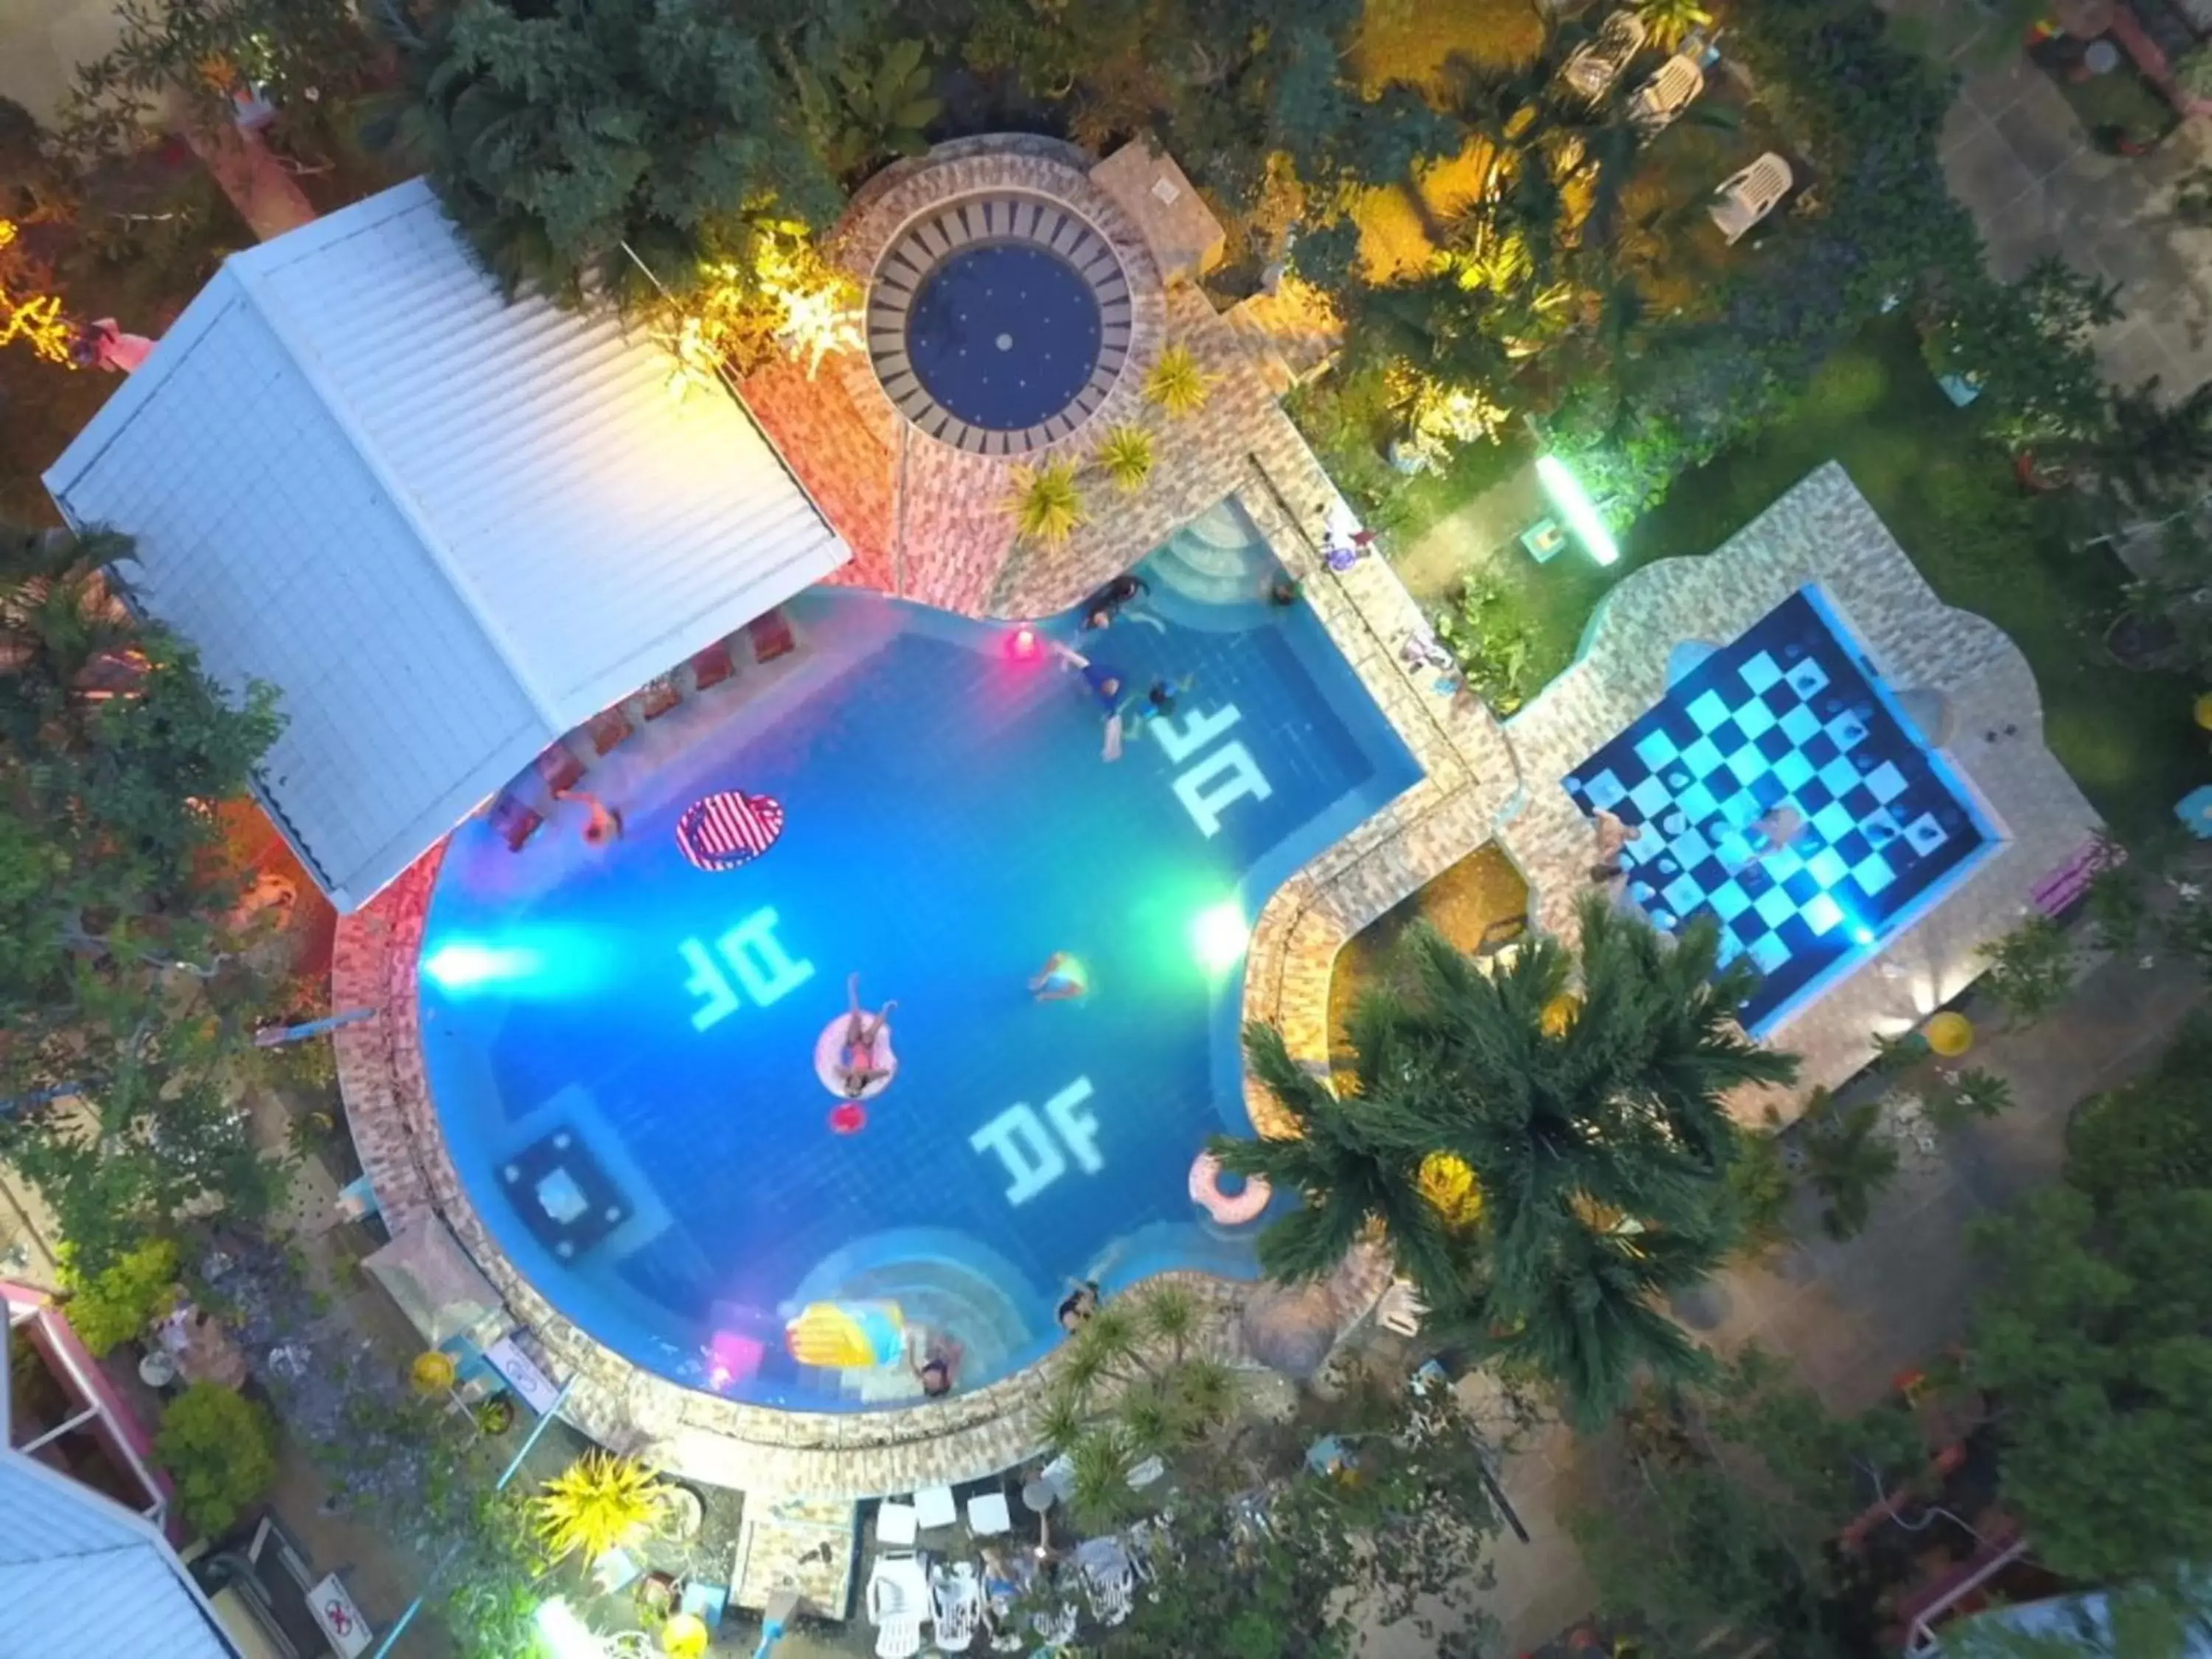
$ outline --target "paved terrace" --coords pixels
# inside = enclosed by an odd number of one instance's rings
[[[1807,1082],[1835,1081],[1863,1063],[1875,1023],[1911,1018],[1899,989],[1954,985],[1979,941],[2009,927],[2019,894],[2085,835],[2088,810],[2041,747],[2034,686],[2015,650],[1987,624],[1940,606],[1838,468],[1823,469],[1709,561],[1674,561],[1626,581],[1595,629],[1592,652],[1508,732],[1476,697],[1433,691],[1434,671],[1405,667],[1401,647],[1425,621],[1393,570],[1378,557],[1331,573],[1319,550],[1352,515],[1275,401],[1284,360],[1251,316],[1222,317],[1194,284],[1182,243],[1156,261],[1141,241],[1142,198],[1126,213],[1076,169],[1088,159],[1062,143],[1028,139],[962,143],[888,171],[858,198],[842,245],[858,270],[909,215],[958,189],[1039,189],[1075,200],[1115,237],[1139,298],[1139,341],[1107,410],[1060,446],[1078,455],[1115,421],[1141,417],[1162,435],[1154,477],[1133,497],[1091,483],[1091,522],[1058,550],[1014,549],[1004,511],[1008,463],[949,451],[897,421],[862,359],[757,376],[746,397],[857,554],[846,578],[975,617],[1022,617],[1059,611],[1230,495],[1249,512],[1424,769],[1422,781],[1278,890],[1256,921],[1246,967],[1244,1017],[1279,1025],[1302,1059],[1326,1065],[1329,975],[1340,948],[1378,916],[1494,837],[1523,869],[1543,923],[1557,927],[1589,861],[1589,840],[1557,778],[1660,692],[1668,651],[1683,638],[1729,636],[1814,574],[1835,589],[1896,683],[1944,690],[1966,732],[1997,713],[2033,738],[1969,766],[2021,845],[1991,861],[1964,893],[1890,946],[1920,977],[1858,976],[1788,1035],[1815,1049]],[[867,1497],[988,1475],[1038,1450],[1030,1408],[1050,1384],[1054,1360],[987,1387],[896,1412],[820,1415],[744,1406],[643,1373],[557,1316],[495,1248],[447,1163],[421,1063],[414,964],[439,856],[434,851],[338,933],[333,1006],[381,1007],[382,1018],[338,1033],[339,1068],[355,1139],[394,1230],[441,1214],[505,1295],[548,1369],[578,1381],[568,1412],[593,1437],[696,1477],[764,1496]],[[1342,1331],[1373,1304],[1387,1270],[1366,1253],[1317,1296],[1205,1283],[1218,1352],[1250,1363],[1272,1324],[1291,1316]],[[1172,341],[1188,346],[1214,380],[1200,414],[1172,422],[1133,398],[1146,368]],[[1264,1127],[1273,1106],[1255,1091],[1247,1104]]]

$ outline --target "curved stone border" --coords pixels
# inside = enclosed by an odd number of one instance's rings
[[[599,1443],[638,1455],[684,1476],[753,1492],[858,1499],[987,1477],[1038,1452],[1034,1408],[1058,1371],[1059,1355],[984,1387],[896,1409],[850,1413],[812,1413],[751,1406],[683,1387],[638,1367],[557,1312],[504,1255],[464,1190],[439,1130],[422,1059],[416,963],[442,851],[441,843],[360,913],[340,919],[333,959],[333,1006],[376,1006],[380,1017],[337,1033],[339,1082],[355,1145],[394,1234],[428,1218],[443,1220],[523,1326],[520,1343],[553,1376],[574,1383],[563,1414]],[[1234,1363],[1244,1360],[1239,1315],[1255,1286],[1177,1272],[1146,1281],[1184,1283],[1199,1296],[1206,1316],[1200,1340],[1208,1351]],[[1364,1250],[1346,1262],[1329,1287],[1340,1328],[1358,1321],[1379,1297],[1389,1275],[1377,1253]]]
[[[1167,299],[1158,265],[1140,230],[1079,165],[1082,156],[1065,145],[1014,136],[977,138],[940,146],[924,157],[896,167],[858,192],[830,244],[832,255],[869,289],[870,352],[850,356],[839,365],[848,392],[858,403],[961,455],[1014,461],[1069,447],[1085,429],[1131,422],[1141,412],[1143,378],[1164,347],[1167,333]],[[877,316],[873,281],[894,249],[950,209],[982,198],[1012,197],[1048,202],[1097,235],[1121,268],[1128,309],[1123,358],[1110,384],[1079,421],[1055,420],[1020,435],[1030,441],[988,447],[989,437],[1012,438],[952,421],[935,430],[913,422],[884,385],[874,362]]]
[[[891,241],[870,277],[866,309],[867,352],[877,378],[895,408],[926,434],[963,450],[986,455],[1027,455],[1073,434],[1103,404],[1119,379],[1130,349],[1133,309],[1129,286],[1120,258],[1109,238],[1065,203],[1024,192],[1002,191],[956,198],[917,215]],[[1100,344],[1089,379],[1070,403],[1040,422],[1018,430],[973,425],[941,404],[911,362],[907,344],[910,309],[922,289],[944,263],[968,249],[987,244],[1025,246],[1047,253],[1074,270],[1090,289],[1099,312]]]

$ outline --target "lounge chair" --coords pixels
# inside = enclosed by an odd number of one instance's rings
[[[543,823],[542,815],[508,795],[501,795],[495,802],[490,814],[491,823],[510,850],[519,852]]]
[[[695,654],[690,660],[695,691],[704,691],[729,679],[735,670],[728,641],[719,641]]]
[[[535,765],[539,776],[551,793],[556,795],[574,787],[584,775],[586,766],[563,741],[557,741],[538,756]]]
[[[1680,52],[1665,62],[1631,94],[1626,108],[1627,119],[1641,137],[1648,141],[1673,123],[1702,92],[1705,82],[1702,68],[1694,56]]]
[[[1775,210],[1793,187],[1794,176],[1786,160],[1778,153],[1769,151],[1718,185],[1708,207],[1708,215],[1721,230],[1727,243],[1732,245]]]
[[[963,1561],[932,1568],[930,1574],[935,1645],[939,1650],[950,1653],[964,1651],[969,1647],[981,1620],[983,1601],[982,1585],[975,1564]]]
[[[681,690],[672,675],[659,675],[649,681],[641,690],[639,699],[641,716],[647,721],[657,720],[677,707],[681,700]]]
[[[922,1565],[912,1553],[887,1553],[877,1558],[866,1586],[866,1607],[869,1621],[878,1630],[874,1650],[878,1659],[910,1659],[921,1650],[922,1625],[930,1616],[929,1591]]]
[[[1604,98],[1643,46],[1646,36],[1644,23],[1632,11],[1617,10],[1605,19],[1595,37],[1574,49],[1560,70],[1560,79],[1570,89],[1594,104]]]
[[[604,710],[586,722],[586,729],[597,755],[604,757],[630,736],[634,729],[628,717],[618,706]]]
[[[779,610],[772,610],[746,624],[755,661],[764,664],[789,653],[795,648],[795,641],[790,624]]]

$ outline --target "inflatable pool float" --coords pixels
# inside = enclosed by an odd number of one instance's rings
[[[815,1070],[823,1087],[842,1099],[871,1100],[884,1092],[896,1076],[898,1063],[891,1045],[890,1028],[887,1022],[878,1028],[873,1044],[876,1068],[884,1074],[872,1079],[857,1097],[849,1095],[844,1086],[846,1035],[851,1016],[841,1013],[825,1027],[817,1040],[814,1053]]]
[[[686,808],[678,819],[675,836],[688,860],[704,872],[717,872],[737,869],[766,852],[781,836],[786,817],[781,804],[770,796],[730,791],[707,795]]]
[[[1195,1158],[1189,1171],[1188,1188],[1190,1196],[1216,1223],[1226,1226],[1242,1226],[1259,1218],[1273,1198],[1270,1186],[1261,1176],[1248,1176],[1241,1191],[1233,1194],[1224,1192],[1219,1182],[1223,1171],[1217,1158],[1210,1152],[1202,1152]]]
[[[786,1342],[792,1357],[803,1364],[834,1369],[877,1368],[900,1364],[907,1352],[902,1310],[894,1303],[877,1301],[820,1302],[807,1304],[786,1327]]]

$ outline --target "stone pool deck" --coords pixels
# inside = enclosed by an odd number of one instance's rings
[[[1346,940],[1486,842],[1498,842],[1528,879],[1538,921],[1561,927],[1589,861],[1589,834],[1557,781],[1661,694],[1668,653],[1684,639],[1729,639],[1797,586],[1817,579],[1838,599],[1893,684],[1942,694],[1967,745],[1957,757],[2014,841],[1883,955],[1900,972],[1859,973],[1785,1030],[1785,1041],[1808,1055],[1806,1084],[1837,1081],[1865,1062],[1873,1031],[1900,1029],[1972,974],[1975,946],[2009,929],[2033,882],[2084,839],[2095,820],[2040,742],[2039,704],[2024,660],[1996,629],[1938,603],[1838,467],[1824,467],[1710,558],[1667,562],[1624,580],[1595,623],[1589,653],[1508,727],[1476,698],[1405,662],[1407,641],[1428,635],[1420,609],[1379,556],[1332,572],[1321,550],[1357,521],[1275,400],[1283,368],[1263,336],[1215,310],[1172,248],[1156,259],[1139,238],[1148,215],[1086,182],[1068,145],[1027,139],[957,146],[891,169],[860,194],[843,246],[859,270],[915,210],[944,201],[946,186],[1060,191],[1112,233],[1134,289],[1157,282],[1143,353],[1183,343],[1213,379],[1206,409],[1180,421],[1122,404],[1156,431],[1159,464],[1144,490],[1126,496],[1090,482],[1091,522],[1060,549],[1016,549],[1003,508],[1010,463],[955,452],[898,422],[861,358],[755,378],[746,398],[857,556],[843,577],[971,616],[1024,617],[1060,611],[1229,495],[1247,509],[1423,769],[1422,780],[1277,890],[1255,921],[1246,966],[1244,1017],[1277,1025],[1303,1061],[1327,1066],[1330,972]],[[382,1018],[337,1033],[340,1078],[356,1144],[393,1231],[443,1219],[496,1285],[546,1369],[576,1383],[567,1413],[594,1437],[700,1479],[769,1497],[861,1498],[969,1480],[1007,1468],[1040,1449],[1032,1416],[1056,1369],[1051,1360],[986,1387],[893,1412],[832,1414],[761,1409],[677,1386],[637,1368],[562,1318],[507,1261],[473,1211],[447,1157],[421,1065],[415,963],[439,856],[434,850],[367,909],[341,922],[332,975],[335,1007],[377,1006]],[[1218,1352],[1255,1364],[1253,1304],[1276,1295],[1200,1279]],[[1378,1254],[1362,1251],[1305,1312],[1343,1330],[1370,1309],[1388,1276]],[[1273,1103],[1254,1088],[1247,1105],[1265,1130]],[[1065,442],[1078,452],[1104,429],[1096,420]],[[1978,732],[2008,726],[2017,733],[1978,751]],[[1118,398],[1152,359],[1133,350]]]

